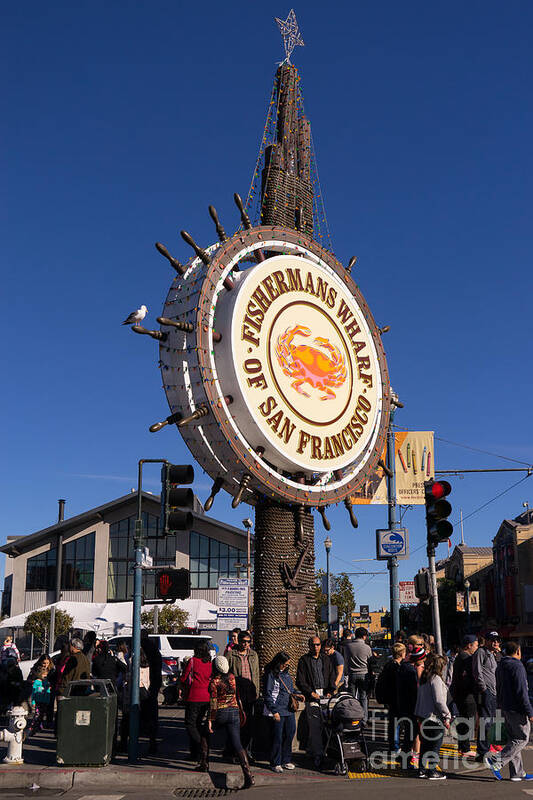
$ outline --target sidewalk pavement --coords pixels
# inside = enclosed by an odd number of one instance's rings
[[[157,756],[147,756],[148,741],[140,740],[140,761],[133,765],[128,764],[127,757],[119,754],[110,765],[103,767],[58,767],[55,762],[56,740],[51,732],[45,731],[32,736],[24,745],[23,752],[25,763],[20,766],[0,765],[0,789],[28,788],[34,784],[44,789],[68,790],[73,789],[118,789],[123,791],[146,788],[162,791],[180,789],[238,789],[243,783],[241,768],[222,758],[223,736],[215,734],[211,740],[210,773],[194,772],[194,764],[189,758],[188,738],[183,723],[183,708],[160,708],[159,749]],[[292,757],[297,769],[279,775],[272,772],[267,761],[261,760],[251,767],[258,786],[286,786],[303,783],[312,784],[347,780],[331,771],[317,772],[310,767],[310,760],[304,752],[295,752]],[[441,755],[446,757],[442,768],[458,777],[493,780],[483,764],[464,763],[456,757],[456,747],[450,742],[444,745]],[[361,779],[413,777],[413,771],[402,770],[395,765],[393,758],[387,757],[376,767],[365,767],[369,771],[350,773],[348,777]],[[374,731],[374,741],[369,741],[370,752],[387,750],[380,734]],[[526,767],[533,767],[533,748],[527,748],[529,752],[524,754]]]
[[[36,734],[26,741],[23,748],[24,765],[12,766],[0,763],[0,789],[29,788],[33,783],[44,789],[68,790],[72,788],[81,789],[113,788],[123,790],[149,788],[156,790],[193,789],[236,789],[242,787],[243,779],[241,768],[221,756],[224,743],[223,736],[215,734],[211,738],[210,769],[208,774],[194,771],[195,762],[190,761],[188,739],[183,723],[184,709],[164,707],[160,709],[159,744],[157,756],[147,756],[148,740],[141,740],[139,748],[140,761],[133,765],[129,764],[126,755],[118,754],[107,767],[58,767],[55,762],[56,740],[52,732],[46,730]],[[337,776],[316,772],[309,768],[309,760],[305,753],[294,753],[294,762],[298,768],[279,775],[272,772],[265,760],[251,766],[257,785],[281,785],[308,782],[312,783],[339,780]],[[3,742],[0,746],[0,758],[4,756]]]

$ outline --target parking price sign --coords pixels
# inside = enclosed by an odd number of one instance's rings
[[[217,630],[231,630],[236,627],[246,629],[248,625],[248,603],[249,587],[247,579],[227,578],[220,578],[218,581],[218,600],[217,623]]]

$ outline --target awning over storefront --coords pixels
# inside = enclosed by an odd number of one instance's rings
[[[132,631],[132,610],[133,604],[129,602],[107,603],[85,603],[66,601],[60,601],[52,605],[58,609],[64,611],[74,618],[72,627],[83,631],[94,630],[101,636],[108,637],[121,634],[130,635]],[[173,605],[184,610],[188,613],[187,627],[193,628],[206,627],[216,627],[217,607],[203,599],[189,599],[176,601]],[[4,630],[23,627],[28,616],[35,611],[40,611],[51,609],[49,605],[2,620],[0,624],[0,630]],[[150,611],[155,604],[149,603],[143,606],[143,611]]]

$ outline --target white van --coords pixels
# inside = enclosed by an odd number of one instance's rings
[[[216,654],[211,635],[204,634],[191,635],[187,634],[150,634],[149,638],[157,644],[162,656],[162,662],[163,685],[167,685],[178,672],[183,659],[193,656],[195,646],[200,642],[206,642],[210,648],[213,659]],[[107,641],[114,651],[118,642],[123,641],[131,648],[132,636],[111,636]]]

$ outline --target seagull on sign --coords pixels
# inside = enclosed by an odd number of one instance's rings
[[[122,325],[126,325],[137,324],[143,321],[149,309],[143,304],[140,308],[130,313],[128,317],[123,321]]]

